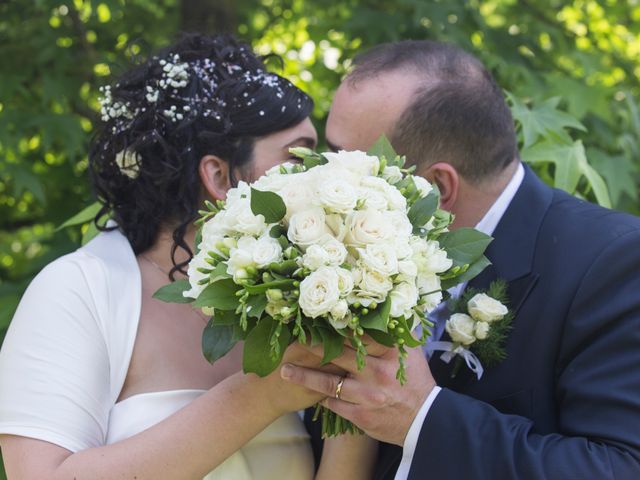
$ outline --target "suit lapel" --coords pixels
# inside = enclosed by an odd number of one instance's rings
[[[525,176],[521,185],[497,226],[493,234],[494,238],[485,254],[492,264],[469,283],[469,287],[479,290],[486,290],[492,281],[499,279],[506,280],[508,287],[509,307],[516,316],[513,322],[517,322],[517,314],[523,304],[537,282],[538,274],[532,271],[538,232],[552,199],[552,190],[541,182],[533,172],[525,165]],[[436,381],[439,385],[452,388],[459,391],[468,381],[477,381],[472,373],[465,368],[461,369],[455,379],[450,379],[452,363],[447,364],[440,360],[440,353],[435,353],[430,361],[430,367]],[[446,332],[442,340],[450,341]]]

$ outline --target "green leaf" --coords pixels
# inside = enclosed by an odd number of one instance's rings
[[[62,224],[55,229],[60,230],[72,226],[81,225],[89,222],[93,222],[93,220],[99,212],[103,205],[98,202],[94,202],[94,203],[86,207],[78,213],[73,216],[67,220]]]
[[[371,156],[375,156],[379,158],[385,157],[388,162],[392,161],[398,156],[390,142],[387,137],[383,133],[376,141],[373,146],[368,149],[367,154]]]
[[[183,296],[183,293],[191,288],[188,280],[184,279],[175,281],[158,289],[153,295],[153,298],[169,303],[190,303],[194,300],[192,298]]]
[[[392,348],[396,346],[394,337],[387,333],[377,330],[368,330],[367,333],[373,340],[382,345]]]
[[[361,317],[359,323],[364,329],[371,330],[378,330],[387,333],[389,317],[391,306],[391,302],[390,298],[387,298],[384,303],[374,310]]]
[[[239,286],[234,283],[232,279],[221,279],[207,286],[200,294],[193,304],[196,307],[212,307],[216,309],[227,310],[235,310],[239,303],[236,293],[240,288]]]
[[[267,191],[261,191],[251,188],[251,198],[250,202],[252,213],[255,215],[263,215],[267,223],[276,223],[283,219],[286,213],[286,205],[280,196],[273,192]]]
[[[508,97],[512,104],[512,111],[514,118],[520,125],[523,138],[523,147],[526,148],[537,142],[541,137],[544,138],[552,137],[567,143],[571,142],[571,138],[564,128],[571,128],[583,131],[587,129],[573,116],[557,109],[559,98],[551,98],[534,107],[530,108],[524,103],[514,96],[508,93]]]
[[[202,335],[202,350],[205,357],[211,364],[224,356],[235,346],[238,341],[234,334],[234,326],[214,323],[212,318],[205,328]]]
[[[217,264],[210,274],[210,283],[213,283],[223,279],[228,279],[233,277],[227,273],[227,264],[222,262]]]
[[[268,300],[265,295],[261,294],[257,295],[251,295],[247,300],[247,315],[254,318],[259,319],[262,315],[266,307]]]
[[[243,352],[243,371],[246,373],[255,373],[260,376],[263,377],[273,372],[281,362],[283,356],[290,339],[290,333],[287,327],[283,328],[279,338],[280,352],[279,358],[273,358],[271,352],[270,339],[278,324],[279,323],[268,316],[264,316],[258,323],[249,333],[245,341]]]
[[[640,171],[639,165],[634,164],[629,157],[621,155],[610,155],[603,151],[596,148],[591,148],[587,150],[587,157],[593,166],[603,177],[606,181],[611,197],[612,205],[617,206],[624,195],[628,195],[634,201],[638,201],[638,190],[634,182],[634,178]]]
[[[472,264],[481,258],[488,245],[492,241],[492,237],[474,229],[470,228],[460,228],[447,233],[442,234],[439,238],[440,247],[446,250],[448,257],[454,261],[454,265],[461,266],[467,264]]]
[[[319,327],[318,329],[321,337],[324,353],[321,364],[323,365],[327,364],[344,353],[344,337],[332,328]]]
[[[413,336],[405,318],[404,317],[400,317],[396,319],[399,323],[394,332],[398,337],[404,340],[404,345],[410,348],[414,348],[423,344]],[[397,328],[402,326],[401,330]]]
[[[215,309],[211,321],[216,325],[223,326],[223,325],[228,326],[239,325],[240,321],[240,315],[233,310],[223,310]]]
[[[439,194],[432,192],[427,196],[416,201],[409,210],[408,215],[409,220],[414,228],[420,228],[427,224],[437,210],[439,203]]]
[[[482,272],[487,266],[491,265],[491,262],[483,255],[482,257],[471,264],[467,271],[460,275],[454,278],[442,280],[441,287],[443,291],[461,283],[470,281]]]
[[[581,140],[568,145],[555,143],[550,141],[544,141],[522,151],[521,156],[524,161],[531,164],[542,163],[551,163],[555,165],[555,174],[554,183],[555,187],[566,191],[571,194],[575,193],[581,176],[585,176],[591,187],[598,203],[610,209],[611,203],[606,185],[602,178],[587,161],[586,154]]]

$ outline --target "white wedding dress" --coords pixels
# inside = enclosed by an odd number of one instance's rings
[[[114,443],[132,436],[167,418],[202,394],[203,390],[180,390],[143,393],[118,401],[127,374],[137,332],[141,301],[140,274],[134,253],[125,237],[118,230],[101,234],[84,247],[51,263],[37,275],[23,296],[0,351],[0,433],[30,437],[56,444],[72,452]],[[206,476],[206,480],[306,480],[314,477],[313,458],[308,435],[299,416],[293,413],[278,419]]]

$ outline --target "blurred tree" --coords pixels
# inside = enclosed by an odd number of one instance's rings
[[[640,115],[636,101],[640,93],[640,4],[635,0],[344,0],[340,2],[325,0],[4,0],[0,4],[0,342],[28,281],[49,261],[76,248],[91,231],[86,226],[60,230],[55,228],[93,201],[86,178],[88,142],[97,119],[97,88],[122,70],[122,66],[155,47],[167,44],[181,30],[236,32],[251,41],[260,53],[277,53],[285,59],[283,73],[316,98],[315,121],[321,131],[333,92],[356,52],[381,42],[410,38],[443,40],[455,43],[479,56],[508,92],[518,128],[523,159],[532,163],[545,180],[583,197],[639,214],[638,196],[640,180]]]

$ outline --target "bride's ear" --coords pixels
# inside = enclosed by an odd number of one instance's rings
[[[458,199],[460,180],[459,174],[453,166],[444,162],[439,162],[430,166],[425,173],[425,178],[432,183],[436,184],[440,192],[440,207],[447,211],[452,211],[453,207]]]
[[[219,157],[214,155],[206,155],[201,159],[199,167],[199,175],[203,186],[208,195],[214,200],[225,200],[227,191],[231,188],[228,163]]]

